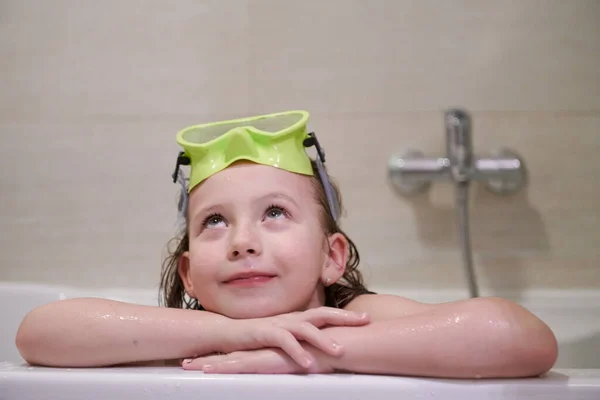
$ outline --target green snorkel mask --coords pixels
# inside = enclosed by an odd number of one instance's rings
[[[226,168],[236,161],[245,160],[282,169],[291,172],[312,176],[313,172],[310,158],[305,149],[315,145],[317,155],[315,160],[333,218],[337,220],[339,216],[339,202],[324,169],[325,155],[314,133],[307,133],[306,126],[310,115],[305,111],[289,111],[279,113],[191,126],[184,129],[177,133],[176,140],[183,149],[178,155],[175,170],[172,176],[174,182],[179,182],[182,188],[178,208],[181,218],[185,221],[188,196],[192,189],[212,175]],[[189,178],[185,178],[180,168],[183,164],[190,166]]]

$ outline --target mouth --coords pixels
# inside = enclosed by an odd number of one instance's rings
[[[237,274],[223,282],[226,284],[233,285],[250,285],[264,283],[268,282],[277,276],[274,274],[266,273],[262,273],[252,272],[254,273],[249,273]]]

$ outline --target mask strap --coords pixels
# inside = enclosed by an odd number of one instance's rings
[[[331,184],[324,166],[325,158],[325,154],[316,137],[315,132],[310,132],[308,138],[304,140],[304,145],[307,147],[314,145],[317,151],[316,163],[317,167],[317,171],[323,184],[325,193],[333,219],[337,222],[340,215],[339,204],[339,200],[336,193]]]
[[[178,213],[177,218],[177,226],[183,231],[186,227],[186,219],[188,204],[189,195],[188,192],[188,183],[189,179],[185,177],[183,172],[180,168],[177,172],[176,180],[180,185],[180,193],[177,206]]]
[[[175,169],[171,176],[174,183],[179,183],[181,187],[177,208],[178,212],[177,221],[177,225],[181,230],[185,230],[186,226],[186,217],[188,205],[188,200],[189,196],[188,191],[188,186],[189,178],[186,178],[180,166],[185,165],[190,165],[190,160],[188,156],[187,157],[183,151],[178,153]]]
[[[190,165],[190,158],[182,151],[181,150],[178,154],[177,160],[174,172],[171,174],[174,184],[177,180],[180,174],[180,166],[183,165]]]

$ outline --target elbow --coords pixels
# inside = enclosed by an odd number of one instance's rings
[[[30,364],[36,364],[35,356],[38,352],[36,348],[39,343],[38,336],[36,333],[35,325],[31,319],[31,313],[26,315],[19,327],[15,339],[15,345],[19,353],[24,360]]]
[[[523,371],[523,376],[538,376],[547,372],[553,368],[558,358],[558,344],[555,336],[551,329],[544,323],[533,316],[537,321],[532,322],[534,326],[521,333],[520,345],[516,346],[518,353],[513,355],[516,361],[522,365]]]
[[[44,365],[53,366],[47,363],[48,353],[54,353],[51,348],[54,346],[49,346],[48,338],[52,335],[52,330],[45,315],[46,313],[45,306],[41,306],[29,312],[23,319],[18,328],[15,338],[15,345],[22,358],[28,363],[34,365]]]
[[[550,327],[528,310],[516,303],[500,298],[481,299],[487,314],[486,322],[491,325],[493,331],[491,337],[496,337],[494,345],[498,351],[495,352],[495,366],[503,366],[493,374],[502,377],[529,377],[542,375],[552,369],[558,359],[558,344],[555,336]]]
[[[527,354],[528,362],[524,365],[529,365],[529,371],[525,371],[525,375],[530,376],[538,376],[546,373],[554,367],[558,357],[558,345],[553,334],[550,334],[551,338],[546,339],[538,349]]]
[[[538,327],[520,333],[520,337],[515,338],[517,344],[512,347],[508,354],[510,355],[514,371],[517,376],[527,377],[543,375],[553,368],[558,358],[558,343],[553,333],[547,325],[540,321]]]

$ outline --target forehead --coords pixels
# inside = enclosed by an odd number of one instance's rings
[[[254,163],[247,161],[242,161],[234,164],[210,177],[195,188],[190,195],[190,203],[196,203],[202,199],[216,201],[234,198],[240,200],[262,196],[274,192],[283,193],[298,200],[303,201],[314,196],[314,189],[308,176],[294,173],[277,168]]]

